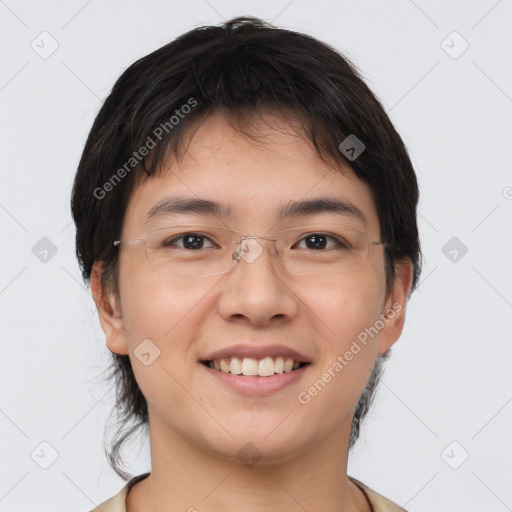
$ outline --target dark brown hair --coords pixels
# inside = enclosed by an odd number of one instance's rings
[[[240,118],[250,118],[267,108],[300,121],[304,138],[312,144],[321,158],[337,163],[340,170],[348,165],[371,189],[380,221],[381,239],[385,243],[386,283],[389,290],[395,279],[395,262],[408,257],[413,263],[413,290],[420,274],[421,255],[416,218],[418,191],[416,177],[405,146],[379,102],[351,63],[333,48],[305,34],[277,28],[255,18],[244,17],[231,20],[219,26],[203,26],[190,31],[131,65],[118,79],[97,116],[88,137],[76,174],[72,196],[72,211],[76,227],[76,252],[84,280],[90,280],[93,262],[102,262],[102,282],[117,292],[117,273],[118,251],[112,242],[120,237],[127,205],[136,184],[156,175],[169,154],[178,156],[185,129],[217,109],[222,109]],[[111,377],[115,378],[118,429],[106,453],[111,466],[123,478],[131,477],[121,469],[121,447],[142,426],[148,427],[147,403],[138,386],[128,356],[113,354]],[[379,356],[367,386],[356,404],[350,439],[350,449],[358,438],[361,424],[371,404],[388,351],[385,356]],[[348,158],[337,146],[350,135],[355,135],[366,147],[356,159]]]

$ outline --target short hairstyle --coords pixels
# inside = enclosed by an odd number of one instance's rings
[[[76,229],[76,253],[84,280],[90,280],[93,262],[102,262],[102,283],[118,293],[118,249],[113,246],[113,240],[119,239],[128,202],[136,186],[161,172],[169,156],[179,157],[184,134],[194,121],[201,121],[218,108],[239,120],[250,120],[265,110],[278,113],[286,120],[299,121],[301,134],[324,161],[332,163],[342,173],[347,166],[370,187],[380,222],[381,239],[385,244],[386,286],[389,291],[395,279],[395,263],[409,257],[413,266],[412,293],[420,275],[421,255],[416,218],[418,191],[416,176],[405,146],[378,100],[365,83],[353,64],[332,47],[308,35],[275,27],[256,18],[239,16],[219,26],[203,26],[190,31],[134,63],[120,76],[96,117],[84,148],[75,178],[71,203]],[[110,378],[115,377],[116,386],[116,409],[120,418],[119,427],[106,455],[113,469],[124,478],[131,476],[122,470],[121,447],[139,428],[148,424],[147,403],[135,379],[128,355],[114,354]],[[389,356],[389,349],[385,355],[379,355],[366,388],[356,404],[349,443],[351,449],[359,435],[361,423],[370,407],[382,370],[382,364]],[[338,147],[349,135],[355,135],[366,147],[356,159],[348,158]]]

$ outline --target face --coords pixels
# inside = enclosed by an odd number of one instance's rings
[[[119,298],[105,292],[114,312],[109,312],[97,302],[109,349],[118,354],[129,354],[138,384],[148,402],[150,424],[171,442],[182,441],[216,457],[235,458],[240,449],[249,441],[269,460],[283,460],[319,446],[328,439],[347,444],[354,406],[366,385],[379,352],[384,353],[400,334],[410,278],[410,264],[398,269],[398,276],[392,292],[386,292],[383,246],[371,245],[366,261],[357,271],[335,276],[302,276],[286,274],[274,261],[271,241],[259,240],[263,251],[252,261],[240,259],[227,274],[191,278],[156,272],[147,257],[144,245],[120,245]],[[208,118],[190,138],[184,159],[170,163],[162,174],[139,185],[133,193],[126,212],[121,241],[143,239],[148,231],[175,224],[197,224],[223,226],[245,235],[267,235],[298,226],[342,223],[365,233],[369,241],[380,241],[380,227],[371,191],[350,169],[335,169],[322,162],[314,150],[283,121],[268,115],[266,121],[251,127],[257,141],[234,130],[219,111]],[[306,363],[297,370],[266,376],[230,376],[203,363],[223,355],[228,366],[231,356],[245,357],[258,360],[281,355]],[[280,209],[292,203],[317,198],[337,200],[352,206],[351,211],[322,211],[279,219]],[[157,203],[178,198],[216,201],[228,212],[173,212],[162,210],[148,220],[148,214]],[[97,282],[92,284],[96,300],[102,293]]]

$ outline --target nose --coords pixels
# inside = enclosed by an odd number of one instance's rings
[[[223,318],[228,321],[245,322],[260,326],[265,326],[275,323],[283,323],[289,321],[297,315],[299,302],[297,296],[291,288],[289,283],[277,257],[276,247],[273,241],[256,237],[245,237],[233,256],[236,260],[232,268],[223,280],[224,286],[219,301],[219,311]]]

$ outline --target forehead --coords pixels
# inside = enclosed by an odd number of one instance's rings
[[[283,213],[300,212],[302,221],[324,209],[337,210],[342,217],[344,208],[346,220],[375,233],[379,233],[379,222],[370,188],[356,176],[350,167],[333,167],[322,160],[310,143],[305,140],[288,120],[271,114],[253,120],[250,126],[233,127],[233,121],[220,111],[214,111],[209,117],[188,130],[183,142],[186,149],[180,159],[170,158],[159,174],[137,185],[130,198],[125,217],[123,231],[133,233],[143,230],[159,219],[186,214],[187,206],[175,208],[176,204],[195,204],[189,211],[196,219],[209,216],[222,217],[234,228],[270,228],[283,218]],[[324,202],[320,209],[318,199]]]

